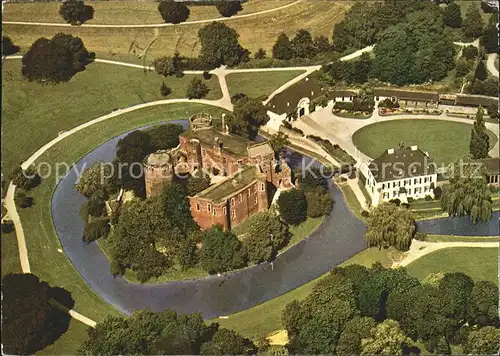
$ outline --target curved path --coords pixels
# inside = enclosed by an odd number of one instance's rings
[[[497,68],[495,66],[495,61],[497,58],[498,54],[496,53],[491,53],[493,54],[488,54],[487,64],[487,68],[490,73],[494,76],[498,78],[499,76],[499,72]]]
[[[77,26],[73,26],[67,23],[51,23],[37,22],[15,21],[2,21],[2,24],[24,25],[35,26],[64,27],[74,27],[76,28],[81,27],[104,28],[155,28],[177,26],[182,26],[194,24],[210,23],[214,21],[225,21],[244,18],[253,17],[285,9],[298,4],[302,2],[302,0],[298,0],[291,3],[275,8],[242,15],[236,15],[229,17],[222,17],[209,19],[188,21],[177,24],[166,23],[152,24],[139,24],[131,25],[109,24],[84,24]]]

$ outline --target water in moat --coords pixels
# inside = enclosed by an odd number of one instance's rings
[[[334,184],[329,188],[335,202],[331,214],[327,216],[321,226],[308,237],[277,257],[273,263],[265,263],[221,276],[212,276],[196,280],[179,281],[155,285],[131,283],[120,277],[114,277],[109,274],[109,262],[95,242],[87,244],[82,241],[82,237],[84,225],[79,213],[81,206],[86,199],[73,188],[77,178],[76,169],[72,169],[58,184],[53,194],[51,207],[54,226],[65,252],[86,282],[108,302],[123,312],[130,313],[135,310],[149,307],[154,311],[160,311],[167,308],[186,313],[199,312],[207,319],[240,311],[274,298],[316,278],[366,248],[363,236],[366,229],[365,225],[350,212],[340,191]],[[477,235],[498,235],[498,211],[489,223],[474,225],[469,224],[467,219],[438,219],[417,223],[420,231],[436,234]],[[75,166],[80,171],[98,161],[107,162],[115,158],[117,141],[128,133],[127,132],[110,140],[92,151],[78,161]],[[284,154],[292,168],[299,168],[302,164],[307,165],[311,159],[289,150]],[[187,129],[187,120],[169,122],[181,124]]]

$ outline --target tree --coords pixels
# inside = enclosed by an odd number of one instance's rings
[[[201,173],[198,173],[198,174],[190,176],[188,179],[187,188],[188,194],[189,196],[193,196],[206,189],[210,186],[211,182],[211,181],[209,176]]]
[[[66,0],[60,5],[59,13],[64,20],[72,25],[79,25],[93,18],[94,12],[93,6],[85,5],[84,4],[83,0]]]
[[[465,346],[464,351],[468,354],[478,355],[497,354],[500,348],[500,329],[491,326],[487,326],[482,328],[478,330],[471,331],[468,337],[468,341]]]
[[[163,81],[160,87],[160,94],[164,97],[170,95],[171,91],[171,90]]]
[[[452,353],[451,348],[445,336],[442,336],[439,340],[434,351],[435,354],[442,355],[451,355]]]
[[[368,53],[363,53],[358,60],[355,61],[352,68],[353,68],[352,72],[344,78],[348,83],[357,83],[362,84],[368,81],[368,77],[371,72],[372,68],[372,60]]]
[[[484,29],[483,34],[480,38],[480,45],[484,47],[487,54],[488,53],[498,53],[499,48],[498,47],[498,43],[499,39],[498,35],[498,31],[495,25],[489,25]]]
[[[153,65],[157,73],[165,77],[174,75],[175,74],[180,70],[179,66],[179,62],[175,61],[173,57],[162,56],[164,57],[159,57],[154,59],[153,61]],[[177,51],[175,55],[179,55]]]
[[[22,59],[22,75],[31,81],[36,81],[40,83],[57,83],[69,81],[76,73],[84,70],[86,65],[90,63],[95,58],[95,53],[89,53],[85,47],[81,39],[68,34],[58,33],[51,39],[41,38],[35,41],[28,51],[24,55]]]
[[[191,214],[189,201],[187,197],[185,189],[178,184],[174,183],[170,183],[164,187],[160,197],[161,204],[166,218],[181,231],[183,235],[187,235],[190,231],[199,229],[194,221]]]
[[[241,2],[238,0],[220,0],[216,3],[216,7],[220,14],[225,17],[230,17],[238,12],[242,10]]]
[[[315,218],[327,215],[329,213],[333,203],[333,200],[327,189],[321,187],[316,189],[312,191],[308,191],[305,193],[307,202],[307,217]]]
[[[304,192],[300,190],[294,189],[289,190],[281,192],[281,193],[278,199],[278,206],[280,215],[283,220],[290,225],[298,225],[303,222],[307,219],[307,201]]]
[[[468,60],[474,60],[478,57],[479,53],[479,52],[478,48],[472,45],[471,45],[464,47],[462,51],[462,57],[464,57]]]
[[[10,38],[11,37],[3,36],[2,37],[2,55],[6,56],[8,55],[12,55],[16,53],[20,50],[20,47],[15,45]]]
[[[471,131],[470,146],[470,151],[471,155],[474,159],[487,158],[490,147],[489,146],[489,137],[486,131],[486,128],[484,120],[484,109],[481,107],[479,107],[476,114],[476,119],[474,123]]]
[[[83,241],[88,243],[96,240],[101,238],[105,238],[108,234],[110,229],[109,222],[108,218],[98,218],[90,221],[85,227],[84,235],[83,237]]]
[[[281,33],[278,37],[272,49],[272,54],[273,58],[283,60],[287,60],[291,59],[294,55],[294,50],[292,44],[289,39],[287,35],[285,33]]]
[[[210,91],[205,83],[204,83],[198,78],[193,78],[190,83],[187,90],[186,96],[190,99],[201,99],[205,97],[208,93]]]
[[[265,125],[270,119],[267,113],[267,110],[260,100],[249,98],[245,98],[238,101],[234,106],[233,115],[228,115],[228,125],[231,133],[248,138],[248,139],[253,140],[257,137],[260,126]]]
[[[289,240],[290,234],[286,225],[282,222],[278,216],[268,212],[263,212],[251,216],[248,220],[248,224],[249,228],[244,241],[244,245],[249,261],[259,263],[273,259],[279,249],[285,246]]]
[[[474,77],[479,80],[484,81],[487,77],[488,76],[486,67],[484,61],[481,60],[476,67]]]
[[[331,43],[330,45],[328,38],[325,36],[321,35],[314,38],[314,42],[315,52],[318,53],[322,53],[331,51]]]
[[[253,342],[250,340],[241,336],[232,330],[220,328],[213,336],[212,340],[202,345],[200,353],[202,355],[227,355],[231,354],[236,355],[249,355],[256,354],[257,350]]]
[[[87,210],[89,215],[93,217],[98,217],[102,216],[105,211],[105,201],[102,190],[100,190],[93,193],[87,203]]]
[[[235,66],[242,62],[249,61],[249,51],[241,46],[238,40],[240,35],[232,28],[227,26],[221,22],[212,22],[212,23],[203,27],[198,31],[198,35],[201,44],[201,48],[199,58],[203,63],[214,68],[222,65]]]
[[[470,73],[473,63],[472,61],[469,61],[464,58],[459,58],[456,62],[456,76],[459,77],[463,77],[469,73]]]
[[[118,189],[118,187],[113,179],[114,167],[102,162],[97,162],[85,170],[79,178],[75,186],[76,190],[87,198],[89,198],[97,194],[100,194],[104,200],[110,194],[115,193]]]
[[[225,232],[220,225],[217,225],[206,231],[203,241],[203,245],[201,250],[200,257],[201,266],[210,274],[221,273],[231,270],[243,267],[245,263],[242,254],[240,241],[237,238],[232,232]]]
[[[403,348],[413,344],[413,341],[405,335],[399,326],[398,322],[388,319],[379,324],[374,328],[372,330],[370,337],[362,340],[362,350],[361,355],[379,354],[386,355],[397,355],[402,354]]]
[[[13,184],[17,187],[24,190],[29,190],[35,187],[40,184],[41,178],[38,174],[33,166],[29,166],[26,170],[23,170],[21,166],[16,166],[11,173],[9,178],[11,179]]]
[[[293,57],[298,58],[313,58],[316,54],[316,48],[311,35],[306,29],[301,29],[297,31],[295,37],[291,41],[293,52]]]
[[[442,279],[440,280],[438,288],[442,291],[443,294],[448,294],[453,309],[453,313],[460,325],[466,322],[467,314],[467,309],[470,301],[470,297],[474,283],[470,277],[463,273],[459,272],[453,273],[446,273]]]
[[[474,94],[480,95],[495,96],[498,94],[498,79],[493,78],[489,78],[484,81],[476,80],[474,80],[472,88],[471,93]]]
[[[3,353],[10,354],[32,354],[44,348],[59,338],[69,327],[70,317],[52,306],[48,300],[57,296],[58,302],[63,293],[66,300],[65,305],[71,309],[74,304],[70,294],[62,288],[51,288],[46,282],[42,281],[34,274],[28,273],[24,274],[8,274],[2,277],[2,335]]]
[[[443,12],[443,21],[445,25],[450,27],[453,28],[459,28],[462,26],[462,22],[461,11],[460,7],[457,3],[453,2],[448,5],[445,8]]]
[[[280,131],[278,133],[273,135],[269,141],[274,152],[277,157],[281,154],[286,147],[290,144],[289,136]]]
[[[409,210],[390,203],[383,203],[372,209],[368,218],[368,230],[365,235],[365,240],[369,246],[376,246],[380,248],[394,247],[402,251],[408,250],[411,244],[411,241],[416,230],[414,218]]]
[[[355,317],[346,323],[345,327],[340,336],[336,351],[336,354],[341,355],[358,355],[362,352],[361,345],[362,339],[368,339],[371,335],[371,330],[376,327],[376,323],[372,318],[366,317]]]
[[[1,224],[1,230],[2,234],[7,234],[12,232],[16,229],[12,220],[3,220]]]
[[[449,216],[469,216],[472,223],[476,223],[479,221],[488,221],[492,215],[492,202],[490,192],[487,188],[486,179],[482,176],[471,176],[466,173],[462,174],[464,170],[455,170],[455,176],[449,179],[449,183],[442,188],[441,206],[442,210],[447,212]]]
[[[263,59],[267,58],[267,52],[262,48],[260,48],[255,52],[254,57],[256,59]]]
[[[474,326],[476,325],[481,327],[490,325],[495,326],[499,326],[498,305],[499,295],[498,288],[496,285],[488,281],[479,281],[474,284],[471,292],[467,312],[467,320],[470,326]]]
[[[85,355],[140,354],[199,354],[201,345],[212,338],[217,328],[216,323],[207,327],[200,314],[196,313],[183,315],[167,309],[161,312],[154,313],[149,310],[137,310],[129,317],[107,317],[103,322],[97,323],[96,327],[88,329],[88,339],[81,346],[78,353]]]
[[[163,0],[158,4],[158,9],[163,19],[166,23],[170,23],[177,24],[186,21],[189,16],[190,12],[189,8],[181,2],[177,2],[174,0]]]
[[[479,37],[482,33],[484,25],[479,9],[476,3],[471,3],[468,8],[464,19],[462,23],[462,27],[463,31],[465,37],[470,38],[475,38]]]
[[[31,207],[34,203],[34,199],[31,197],[27,196],[26,192],[24,190],[20,189],[16,189],[14,199],[15,204],[22,208],[27,208]]]
[[[150,144],[153,151],[164,150],[170,149],[178,146],[179,142],[179,137],[184,131],[183,125],[177,124],[168,123],[166,124],[156,125],[144,131],[150,136]]]

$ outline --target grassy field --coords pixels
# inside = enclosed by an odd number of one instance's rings
[[[447,272],[462,272],[468,275],[475,280],[488,280],[498,285],[498,248],[492,248],[452,247],[434,252],[420,258],[406,267],[409,274],[421,279],[426,278],[430,273]]]
[[[9,273],[22,273],[18,251],[18,247],[16,235],[15,231],[7,234],[1,233],[1,275],[3,276]]]
[[[35,205],[27,209],[21,209],[19,212],[26,237],[32,271],[53,286],[63,287],[70,292],[75,300],[75,310],[95,320],[100,321],[108,314],[117,315],[118,313],[113,307],[103,301],[82,279],[65,254],[57,251],[61,246],[52,223],[50,209],[50,200],[56,183],[54,176],[44,180],[41,185],[35,188],[31,193],[35,201]],[[158,107],[153,107],[126,114],[92,126],[67,138],[47,151],[37,162],[43,161],[53,165],[57,162],[65,162],[69,164],[77,161],[80,157],[99,145],[116,135],[139,126],[171,119],[184,119],[195,113],[202,111],[217,117],[221,115],[221,110],[215,108],[193,103],[194,104],[175,104]]]
[[[471,127],[473,126],[463,123],[454,122],[439,120],[416,120],[397,120],[382,122],[366,126],[355,132],[352,139],[354,143],[360,151],[373,158],[377,157],[387,149],[397,147],[399,142],[404,142],[406,146],[416,145],[423,150],[428,152],[430,156],[438,165],[451,163],[469,154],[469,142]],[[492,132],[488,131],[490,138],[490,147],[494,147],[497,141],[496,135]]]
[[[427,235],[426,241],[433,242],[491,242],[500,241],[500,237],[495,237],[473,236],[466,236],[444,235]]]
[[[228,21],[227,25],[235,29],[240,34],[240,43],[254,53],[261,47],[270,53],[272,47],[278,35],[283,31],[289,35],[294,35],[299,28],[310,30],[313,36],[324,35],[330,38],[335,24],[342,20],[347,9],[351,6],[351,2],[305,1],[298,4],[282,10],[253,17],[241,18]],[[149,48],[148,58],[153,58],[165,55],[172,55],[176,49],[184,56],[198,56],[200,45],[197,34],[199,29],[207,24],[191,24],[193,25],[175,26],[160,28],[103,28],[69,27],[64,28],[64,32],[80,36],[88,49],[97,53],[98,58],[110,58],[119,57],[135,51],[140,52],[145,48],[156,38],[156,42]],[[24,51],[37,39],[41,37],[51,37],[62,30],[59,27],[13,25],[3,24],[3,36],[9,36]]]
[[[59,132],[67,130],[119,108],[123,108],[136,104],[164,99],[159,92],[162,77],[153,72],[142,72],[144,70],[94,62],[83,72],[78,74],[69,82],[53,86],[49,85],[45,86],[23,80],[20,74],[20,60],[9,60],[4,62],[2,88],[2,136],[3,172],[10,172],[13,166],[24,160],[43,145],[57,136]],[[164,81],[172,90],[172,94],[166,98],[184,97],[188,85],[193,76],[187,75],[182,78],[169,77]],[[207,83],[211,90],[207,99],[217,99],[222,96],[217,77],[213,76]]]
[[[67,331],[55,342],[44,349],[36,353],[38,355],[76,355],[78,350],[82,343],[88,339],[87,332],[88,326],[80,322],[75,319],[71,319],[69,327]]]
[[[283,328],[281,322],[281,315],[283,310],[288,303],[294,300],[302,300],[307,297],[314,287],[317,282],[329,274],[325,274],[320,277],[301,286],[296,289],[255,307],[241,312],[229,315],[229,319],[215,319],[210,321],[219,323],[221,327],[232,329],[242,334],[243,336],[251,338],[263,337],[275,331]],[[389,267],[392,265],[391,255],[395,252],[391,250],[378,250],[378,248],[371,248],[361,252],[345,262],[341,266],[353,264],[359,264],[367,266],[371,266],[374,262],[380,261],[384,266]]]
[[[115,1],[93,1],[89,3],[94,9],[94,18],[86,23],[91,24],[160,24],[164,22],[158,11],[158,3],[153,1],[147,2]],[[59,14],[60,3],[52,2],[50,3],[13,3],[6,4],[3,13],[3,20],[10,21],[48,22],[61,23],[65,22]],[[293,2],[294,0],[253,0],[243,4],[243,9],[237,15],[241,15],[253,13],[279,7]],[[189,6],[190,14],[188,21],[217,18],[222,17],[214,6]]]
[[[337,182],[338,185],[350,210],[358,219],[362,220],[366,219],[365,218],[361,216],[361,211],[365,210],[361,207],[361,206],[358,199],[353,191],[347,183],[348,182]]]
[[[292,79],[303,73],[303,71],[278,71],[274,72],[266,72],[244,73],[235,73],[227,75],[226,79],[229,91],[231,95],[239,93],[243,93],[250,97],[255,98],[262,97],[263,100],[269,96],[273,92],[281,86]]]

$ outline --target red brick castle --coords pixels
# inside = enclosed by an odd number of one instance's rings
[[[157,195],[165,184],[173,179],[174,174],[181,175],[199,170],[210,175],[214,184],[196,195],[189,197],[192,216],[202,229],[207,229],[216,224],[220,224],[227,230],[246,220],[251,214],[267,210],[277,188],[286,189],[292,187],[290,168],[284,159],[275,160],[275,154],[268,141],[254,142],[241,137],[229,134],[223,115],[220,130],[212,126],[212,117],[205,114],[196,114],[190,118],[190,129],[179,137],[180,145],[174,149],[154,153],[145,158],[145,180],[147,197]]]

